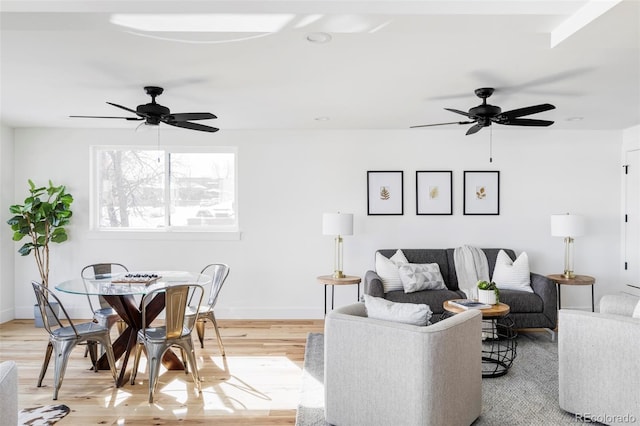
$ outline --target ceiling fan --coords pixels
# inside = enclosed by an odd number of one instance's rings
[[[505,125],[522,126],[540,126],[544,127],[549,126],[555,122],[553,121],[535,119],[519,118],[521,117],[550,110],[555,109],[555,106],[548,103],[516,109],[504,112],[497,106],[487,104],[487,98],[493,94],[495,88],[480,88],[475,90],[475,94],[482,99],[482,104],[472,108],[467,112],[450,108],[445,108],[446,110],[463,115],[470,119],[469,121],[463,121],[420,125],[410,126],[414,128],[436,126],[454,124],[458,124],[462,125],[476,123],[466,131],[466,135],[475,134],[484,127],[487,127],[494,123]]]
[[[150,125],[159,125],[161,122],[172,126],[201,131],[210,132],[215,132],[220,129],[213,127],[197,123],[193,123],[190,121],[212,119],[217,118],[213,113],[171,113],[169,108],[155,102],[155,98],[163,93],[164,89],[156,86],[147,86],[143,89],[152,99],[150,103],[138,105],[135,110],[110,102],[107,103],[118,108],[134,113],[136,117],[87,116],[74,115],[69,117],[78,118],[95,118],[122,119],[130,121],[140,121],[145,120],[145,124]]]

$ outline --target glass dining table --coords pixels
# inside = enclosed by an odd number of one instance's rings
[[[113,274],[102,274],[93,279],[76,278],[61,282],[54,286],[56,290],[67,293],[93,296],[102,296],[105,300],[119,315],[127,325],[125,329],[112,344],[116,360],[122,359],[120,370],[116,386],[120,387],[124,384],[128,361],[131,354],[136,348],[138,331],[142,328],[143,321],[142,314],[142,308],[136,300],[136,296],[141,297],[152,290],[178,284],[195,283],[204,285],[211,280],[210,276],[182,271],[163,271],[147,272],[143,271]],[[160,294],[147,303],[145,311],[146,315],[145,322],[148,326],[162,312],[165,304],[164,297]],[[163,356],[162,362],[165,367],[170,370],[184,369],[184,365],[173,351],[167,350]],[[98,369],[109,370],[109,364],[104,353],[97,362]]]

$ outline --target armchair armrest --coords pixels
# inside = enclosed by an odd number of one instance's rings
[[[555,283],[545,276],[535,273],[531,273],[530,276],[531,286],[533,290],[543,301],[543,314],[548,318],[552,325],[548,328],[554,329],[557,324],[557,287]]]
[[[600,300],[599,309],[600,313],[612,314],[622,316],[631,317],[638,302],[639,298],[628,295],[604,295]]]
[[[640,341],[640,320],[614,315],[562,309],[559,314],[558,352],[559,356],[559,399],[560,407],[572,413],[595,416],[630,415],[640,420],[640,393],[637,388],[640,381],[640,360],[636,342]],[[608,424],[620,424],[614,421]]]
[[[366,272],[364,279],[364,294],[376,297],[384,297],[384,289],[381,278],[375,271],[370,270]]]

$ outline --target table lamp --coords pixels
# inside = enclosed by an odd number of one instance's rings
[[[343,235],[353,235],[353,214],[339,213],[323,213],[323,235],[335,235],[335,241],[334,273],[333,278],[344,278],[343,269]]]
[[[560,215],[551,215],[551,232],[552,236],[560,237],[564,237],[565,246],[564,267],[564,272],[563,276],[568,279],[575,278],[573,267],[573,247],[574,237],[582,236],[584,234],[585,226],[584,216],[567,214]]]

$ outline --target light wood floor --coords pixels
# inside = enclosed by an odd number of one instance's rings
[[[202,382],[202,394],[198,396],[191,378],[182,371],[167,371],[162,368],[153,404],[148,403],[148,374],[142,359],[135,386],[128,384],[116,389],[109,371],[94,372],[89,369],[91,361],[83,357],[84,346],[77,347],[72,353],[57,401],[52,401],[53,359],[41,387],[36,386],[48,337],[44,329],[35,328],[32,320],[15,320],[0,325],[0,361],[16,360],[19,371],[19,409],[57,403],[69,406],[72,411],[58,425],[117,425],[128,424],[151,425],[190,424],[259,425],[294,425],[299,396],[301,373],[306,337],[309,332],[323,332],[323,320],[242,321],[236,320],[218,320],[227,355],[225,360],[220,354],[212,325],[208,322],[205,332],[205,346],[202,350],[194,335],[196,355]]]

